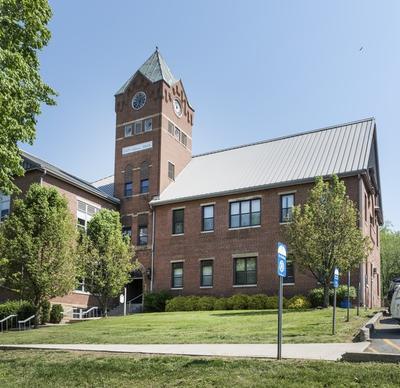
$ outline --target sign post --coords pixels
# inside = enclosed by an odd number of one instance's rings
[[[281,361],[282,355],[282,321],[283,299],[283,279],[286,275],[286,269],[287,249],[286,245],[282,243],[278,242],[277,247],[277,272],[279,279],[279,292],[278,315],[278,336],[277,341],[278,345],[277,354],[277,359]]]
[[[333,302],[333,318],[332,331],[332,335],[335,335],[336,329],[336,289],[338,288],[339,284],[339,269],[337,268],[334,269],[333,285],[334,289]]]
[[[350,320],[350,286],[351,282],[350,278],[351,274],[350,273],[350,269],[347,274],[347,315],[346,322],[349,322]]]

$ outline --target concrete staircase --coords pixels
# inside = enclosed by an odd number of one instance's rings
[[[131,314],[144,312],[143,311],[143,305],[140,303],[128,303],[127,306],[127,314]],[[121,303],[115,307],[108,312],[108,316],[123,316],[124,314],[124,304]]]

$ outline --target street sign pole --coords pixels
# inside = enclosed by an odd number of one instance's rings
[[[336,331],[336,289],[338,288],[339,284],[339,269],[337,268],[334,269],[333,285],[334,289],[333,302],[333,312],[332,331],[332,335],[335,335]]]
[[[127,312],[127,287],[124,287],[124,316],[126,316]]]
[[[278,342],[277,359],[281,361],[282,355],[282,319],[283,299],[283,277],[279,275],[279,296],[278,317]]]
[[[286,267],[287,251],[287,247],[282,243],[278,243],[277,256],[277,273],[279,278],[278,311],[278,324],[277,347],[277,359],[281,361],[282,355],[282,321],[283,299],[283,279],[286,275]]]

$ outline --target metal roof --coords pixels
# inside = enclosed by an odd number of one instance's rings
[[[21,150],[20,152],[24,162],[23,163],[26,171],[39,169],[43,171],[75,186],[83,190],[99,197],[107,200],[115,204],[119,204],[120,200],[111,195],[102,191],[91,184],[90,183],[70,174],[51,164],[41,159],[26,152]]]
[[[101,191],[111,196],[115,195],[114,194],[114,177],[113,175],[101,179],[94,182],[92,182],[92,185]]]
[[[138,71],[151,81],[153,83],[158,81],[163,80],[169,84],[170,86],[174,84],[178,81],[173,75],[167,64],[166,64],[157,47],[155,51],[138,70]],[[135,76],[137,72],[135,72],[122,86],[116,93],[116,95],[124,93],[126,88]]]
[[[288,136],[195,156],[177,177],[175,182],[169,185],[161,194],[159,198],[152,201],[153,205],[240,192],[253,191],[267,187],[284,186],[314,180],[316,176],[328,176],[333,174],[344,175],[351,175],[368,169],[368,165],[375,127],[375,121],[372,117],[363,120],[320,129]]]

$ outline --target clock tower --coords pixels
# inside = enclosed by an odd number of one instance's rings
[[[133,245],[136,247],[136,256],[143,266],[142,274],[144,288],[149,283],[153,243],[152,238],[153,213],[149,203],[171,184],[191,159],[192,155],[192,130],[194,111],[188,100],[181,80],[176,79],[157,48],[146,61],[124,84],[117,92],[115,97],[116,124],[114,194],[121,202],[121,214],[124,233],[131,235]]]

